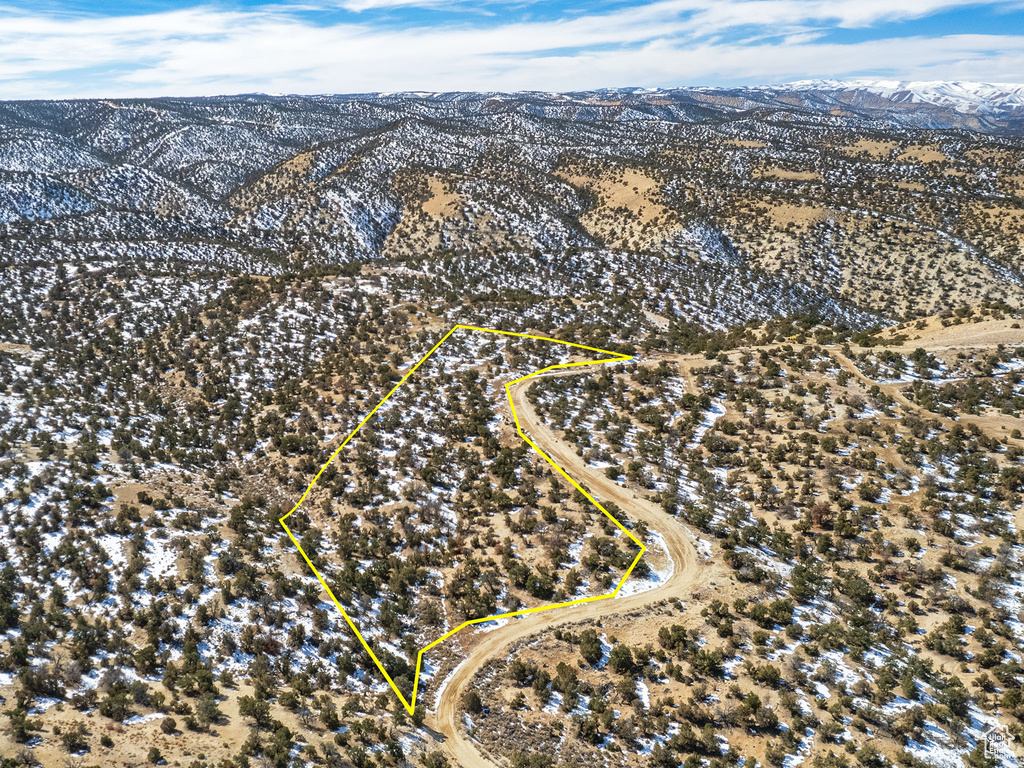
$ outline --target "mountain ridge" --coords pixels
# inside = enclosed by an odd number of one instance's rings
[[[252,92],[196,97],[115,98],[54,100],[0,100],[0,105],[100,104],[115,109],[127,104],[278,101],[300,100],[316,102],[390,101],[427,100],[435,102],[487,102],[499,99],[510,102],[534,98],[563,103],[593,103],[596,98],[614,97],[636,99],[707,94],[745,95],[757,99],[783,94],[871,94],[894,106],[932,107],[952,110],[960,114],[979,115],[996,118],[1014,117],[1024,112],[1024,83],[953,80],[906,80],[855,78],[851,79],[806,79],[777,84],[755,84],[735,86],[612,87],[578,91],[521,90],[516,91],[393,91],[313,94]],[[991,130],[994,126],[985,124],[981,130]],[[814,108],[812,101],[799,106]]]
[[[275,273],[281,269],[332,268],[351,262],[399,262],[471,254],[481,284],[492,280],[490,269],[534,253],[544,257],[574,251],[597,263],[623,264],[640,256],[673,264],[668,273],[684,287],[676,302],[709,326],[721,328],[768,310],[737,299],[756,273],[776,307],[800,311],[825,307],[834,318],[860,325],[985,299],[1015,300],[1024,283],[1017,253],[1020,138],[1024,112],[969,114],[944,106],[899,103],[865,91],[772,89],[609,90],[554,95],[477,93],[270,97],[250,94],[197,99],[99,100],[0,103],[0,263],[17,264],[89,259],[159,263],[169,258],[209,268]],[[895,280],[930,286],[921,303],[887,289]],[[949,269],[977,274],[947,289],[942,274]],[[720,286],[730,298],[718,308],[703,299]],[[915,241],[921,260],[896,246],[905,239]]]

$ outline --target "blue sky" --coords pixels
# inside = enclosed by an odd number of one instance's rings
[[[183,0],[144,0],[134,3],[87,0],[0,1],[0,98],[109,97],[244,93],[342,93],[407,90],[580,90],[604,87],[769,84],[810,78],[1024,82],[1024,0],[967,3],[957,0],[655,0],[651,2],[587,2],[579,0],[360,0],[196,3]]]

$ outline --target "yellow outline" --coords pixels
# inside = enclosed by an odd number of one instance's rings
[[[331,599],[376,665],[410,714],[414,711],[422,662],[424,653],[468,626],[505,618],[510,618],[536,612],[612,598],[618,593],[646,550],[645,545],[641,542],[597,501],[593,496],[572,478],[549,456],[536,445],[522,430],[510,391],[512,385],[555,369],[632,360],[632,356],[543,336],[478,327],[459,324],[455,326],[421,359],[417,362],[344,440],[317,473],[293,508],[278,520]],[[504,386],[518,434],[528,444],[605,515],[641,549],[613,591],[607,594],[589,597],[469,620],[448,632],[419,651],[416,665],[412,701],[407,701],[358,629],[304,551],[285,522],[302,504],[325,469],[376,412],[394,393],[455,331],[460,329],[541,340],[614,356],[606,359],[557,364],[549,366],[508,382]]]

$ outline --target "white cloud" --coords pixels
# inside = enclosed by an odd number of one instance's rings
[[[415,29],[362,21],[358,15],[330,25],[314,24],[306,15],[287,8],[228,11],[205,7],[161,13],[102,18],[72,18],[0,11],[0,98],[171,95],[203,95],[252,91],[311,93],[392,90],[573,90],[607,86],[777,82],[789,78],[876,75],[899,78],[1016,80],[1024,70],[1024,36],[962,35],[876,40],[840,45],[821,37],[832,27],[862,27],[894,19],[912,19],[964,3],[960,0],[699,0],[662,0],[627,8],[549,21],[446,25]],[[423,0],[346,0],[363,8]]]
[[[346,10],[358,13],[373,9],[389,9],[405,7],[434,8],[454,7],[460,3],[443,0],[342,0],[338,5]]]

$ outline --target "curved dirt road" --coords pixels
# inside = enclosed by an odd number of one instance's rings
[[[668,554],[674,562],[674,569],[670,577],[660,586],[635,595],[531,614],[511,621],[500,628],[479,634],[474,646],[449,681],[434,718],[437,729],[446,736],[443,750],[458,768],[494,768],[495,764],[483,755],[463,731],[461,720],[463,694],[477,673],[489,660],[506,654],[511,645],[535,632],[565,623],[598,619],[628,612],[670,597],[689,598],[694,588],[710,579],[709,569],[700,567],[700,559],[692,542],[682,525],[656,505],[611,481],[602,473],[588,468],[572,446],[563,441],[541,422],[525,395],[528,381],[512,388],[513,400],[524,431],[575,479],[601,501],[615,501],[633,521],[643,520],[663,537]],[[579,375],[580,369],[576,370],[559,375]]]

